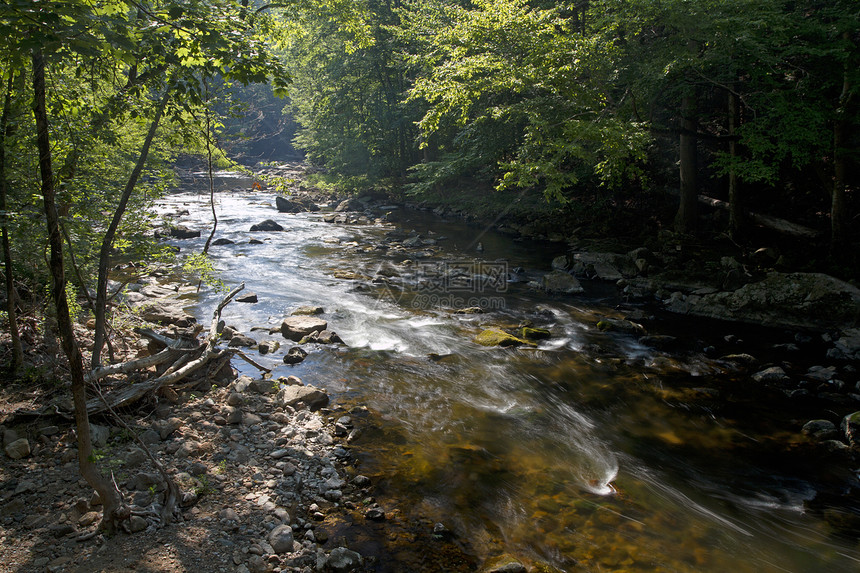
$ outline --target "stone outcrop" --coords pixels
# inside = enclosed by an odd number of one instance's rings
[[[860,319],[860,290],[848,283],[827,275],[816,273],[788,273],[770,272],[764,280],[745,285],[733,291],[725,291],[706,294],[673,295],[666,303],[666,309],[676,313],[776,327],[818,330],[857,324]],[[845,340],[845,347],[849,348],[849,339]]]

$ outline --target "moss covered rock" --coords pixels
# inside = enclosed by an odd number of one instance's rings
[[[506,347],[532,344],[528,342],[498,329],[488,329],[483,331],[476,337],[475,341],[482,346],[493,347],[497,346]]]
[[[529,327],[523,327],[520,331],[521,338],[528,340],[541,340],[550,338],[551,334],[549,330],[545,329]]]

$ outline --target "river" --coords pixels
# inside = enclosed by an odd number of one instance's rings
[[[306,383],[326,388],[338,405],[367,407],[362,436],[353,445],[363,473],[374,478],[382,505],[444,524],[458,542],[480,558],[503,552],[564,571],[807,572],[860,570],[857,535],[836,530],[822,513],[805,509],[820,484],[839,472],[802,457],[804,439],[769,395],[758,395],[736,370],[700,351],[704,346],[721,343],[732,327],[705,322],[651,321],[652,333],[676,335],[686,343],[683,350],[667,354],[638,344],[636,335],[600,330],[600,319],[625,316],[613,288],[590,284],[583,296],[551,297],[527,287],[527,281],[543,275],[562,247],[549,243],[526,242],[420,212],[396,210],[402,221],[396,225],[340,225],[324,223],[320,213],[284,214],[276,212],[271,192],[218,192],[218,235],[236,243],[211,247],[214,265],[229,288],[241,282],[260,299],[256,304],[230,303],[223,316],[227,323],[259,340],[281,337],[258,327],[274,328],[299,305],[317,304],[346,345],[309,347],[310,355],[303,363],[289,367],[280,360],[290,343],[273,356],[254,356],[280,376],[297,375]],[[162,213],[188,212],[178,222],[203,230],[203,238],[173,242],[185,252],[200,251],[211,224],[207,194],[173,193],[161,202]],[[552,336],[533,347],[510,350],[479,346],[473,338],[486,327],[515,327],[524,323],[549,330]],[[192,310],[205,325],[221,293],[205,288]],[[395,551],[376,542],[379,570],[399,570]],[[285,232],[249,233],[250,225],[272,218],[285,227]],[[390,242],[393,232],[401,244],[415,230],[427,243],[404,249]],[[455,307],[484,306],[483,314],[454,314]],[[249,365],[236,361],[243,373],[258,375]]]

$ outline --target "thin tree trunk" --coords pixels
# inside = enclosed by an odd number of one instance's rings
[[[214,200],[214,182],[212,150],[211,131],[211,118],[209,109],[206,106],[205,113],[206,135],[206,141],[209,191],[210,199],[210,205],[213,218],[213,224],[212,229],[202,251],[204,255],[207,254],[217,229],[218,221]],[[208,85],[206,88],[208,101]]]
[[[169,88],[166,88],[161,100],[158,104],[155,115],[151,123],[137,162],[128,179],[119,202],[114,212],[113,217],[102,241],[99,257],[96,299],[94,311],[95,321],[94,343],[91,361],[91,368],[95,369],[101,366],[101,352],[104,345],[106,330],[107,285],[111,251],[115,235],[126,209],[128,201],[138,181],[146,162],[150,148],[169,97]]]
[[[836,112],[836,119],[833,130],[834,162],[834,174],[831,207],[831,242],[830,247],[831,257],[835,259],[844,258],[847,242],[847,215],[846,192],[848,176],[848,147],[849,116],[848,108],[852,96],[849,72],[850,58],[847,58],[843,75],[843,84]],[[844,32],[842,39],[850,43],[850,33]]]
[[[690,86],[687,93],[683,96],[681,104],[682,126],[680,137],[680,198],[679,207],[675,221],[675,229],[680,233],[691,233],[696,229],[697,209],[697,198],[698,194],[696,177],[697,171],[697,124],[695,116],[696,101],[694,88]]]
[[[101,475],[94,463],[90,429],[87,412],[85,379],[82,355],[75,337],[65,290],[63,243],[59,226],[46,107],[45,80],[45,59],[40,50],[35,49],[32,56],[33,70],[34,116],[36,125],[42,193],[47,223],[50,251],[51,289],[57,316],[57,323],[63,349],[69,363],[71,382],[71,389],[75,411],[79,466],[81,475],[97,492],[103,502],[103,518],[99,528],[111,533],[116,529],[117,521],[128,517],[128,509],[122,502],[120,494],[112,484]]]
[[[733,167],[729,173],[728,192],[730,208],[729,229],[730,236],[737,241],[743,237],[745,226],[745,221],[743,205],[740,189],[740,180],[734,165],[739,155],[738,143],[733,139],[729,139],[729,154],[733,162]],[[729,135],[734,136],[739,125],[740,117],[740,102],[736,93],[728,92],[728,113]]]
[[[5,270],[5,282],[7,298],[7,314],[12,347],[12,361],[9,368],[14,376],[23,365],[24,359],[18,324],[16,303],[17,296],[14,284],[14,278],[8,230],[7,194],[8,188],[6,173],[6,163],[5,146],[8,133],[8,122],[11,111],[11,103],[14,75],[10,72],[2,113],[0,117],[0,218],[2,218],[2,246]]]

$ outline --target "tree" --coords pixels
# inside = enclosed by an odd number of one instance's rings
[[[575,3],[557,3],[548,8],[539,8],[524,0],[476,1],[471,9],[437,1],[429,8],[421,3],[410,4],[413,14],[409,21],[416,37],[423,38],[422,52],[413,57],[424,69],[409,92],[412,100],[426,101],[428,110],[419,123],[425,144],[435,136],[448,168],[441,171],[457,176],[480,165],[495,167],[492,176],[499,188],[543,186],[547,196],[560,199],[583,179],[611,186],[640,177],[650,137],[642,124],[629,120],[631,102],[617,80],[618,53],[612,27],[585,15],[589,7]],[[441,168],[431,163],[422,173]]]

